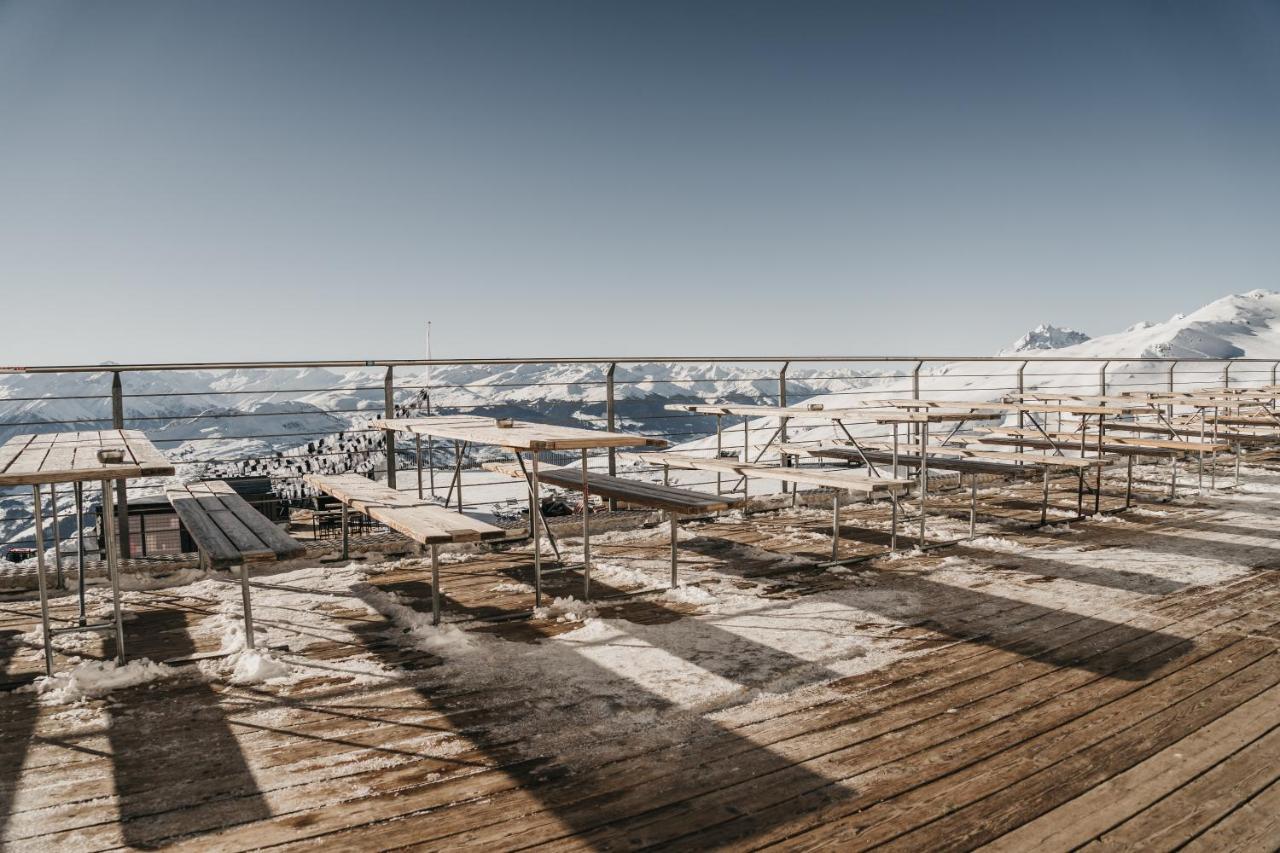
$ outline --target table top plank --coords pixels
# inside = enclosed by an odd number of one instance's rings
[[[624,433],[536,423],[516,420],[510,427],[500,427],[494,418],[471,416],[433,416],[407,419],[377,419],[370,422],[374,428],[449,439],[526,451],[572,450],[615,447],[666,447],[666,440]]]
[[[103,431],[63,432],[18,435],[11,438],[0,447],[0,486],[30,485],[174,475],[174,467],[139,430],[104,430]],[[118,463],[105,463],[98,460],[97,451],[108,448],[124,450],[123,460]]]

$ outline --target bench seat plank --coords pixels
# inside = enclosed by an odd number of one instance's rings
[[[866,494],[903,492],[913,484],[913,480],[875,477],[848,469],[786,468],[748,463],[733,460],[699,457],[681,453],[651,452],[645,453],[627,454],[629,458],[646,463],[695,470],[723,471],[735,474],[859,492]]]
[[[303,554],[304,546],[287,535],[259,513],[227,484],[220,480],[169,487],[166,494],[175,512],[212,565],[219,568],[250,563],[292,559]]]
[[[589,473],[587,479],[589,492],[601,497],[684,514],[716,512],[729,509],[741,503],[740,499],[730,498],[598,473]],[[582,491],[582,473],[568,467],[539,467],[539,482],[570,490]],[[486,463],[484,469],[522,479],[526,475],[518,466],[510,463]]]
[[[506,530],[390,488],[355,474],[310,474],[303,476],[305,482],[354,509],[415,541],[426,545],[456,542],[471,542],[504,538],[508,535]]]
[[[1044,468],[1035,464],[1022,465],[1006,462],[976,459],[929,457],[928,468],[962,473],[1023,477],[1040,474]],[[863,448],[861,455],[854,447],[816,447],[812,448],[795,445],[783,445],[782,451],[789,454],[862,463],[863,458],[875,465],[892,465],[895,455],[890,451]],[[920,458],[918,454],[900,451],[897,459],[899,467],[916,468],[920,467]]]

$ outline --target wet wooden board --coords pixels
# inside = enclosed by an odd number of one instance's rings
[[[28,485],[122,479],[156,476],[172,476],[175,468],[139,430],[104,430],[16,435],[0,446],[0,486]],[[123,451],[123,461],[116,463],[101,462],[97,457],[98,451],[103,449]]]

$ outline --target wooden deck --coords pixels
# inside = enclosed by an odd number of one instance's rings
[[[224,676],[190,673],[74,705],[45,705],[21,686],[39,673],[40,657],[21,637],[35,626],[32,601],[0,602],[0,653],[7,683],[0,695],[0,826],[8,849],[94,850],[124,847],[234,850],[270,847],[343,849],[710,848],[1067,850],[1080,846],[1155,849],[1276,849],[1280,841],[1280,532],[1275,523],[1280,474],[1275,493],[1174,505],[1146,504],[1125,522],[1004,531],[996,539],[825,573],[787,554],[825,556],[829,516],[795,511],[704,525],[680,545],[710,591],[754,597],[758,605],[717,620],[697,606],[597,580],[600,620],[681,665],[711,672],[735,700],[704,707],[633,670],[595,642],[565,642],[582,623],[543,619],[454,623],[472,636],[547,664],[539,680],[503,673],[488,650],[450,666],[450,653],[415,644],[405,610],[429,614],[429,568],[410,559],[355,584],[336,564],[307,575],[307,604],[289,604],[295,574],[264,575],[256,581],[255,610],[275,638],[305,638],[305,649],[280,654],[308,671],[285,685],[236,685]],[[213,581],[129,594],[129,653],[161,660],[216,649],[223,602]],[[502,616],[527,606],[528,553],[515,551],[444,566],[447,616]],[[791,642],[834,610],[866,614],[841,633],[861,636],[866,664],[851,654],[802,655]],[[665,530],[594,544],[596,561],[643,567],[665,561]],[[849,547],[884,540],[884,508],[856,505],[843,515]],[[1037,483],[1000,499],[1005,515],[1038,516]],[[1196,580],[1150,568],[1143,554],[1198,566]],[[581,579],[571,572],[548,580],[552,594],[575,594]],[[91,658],[110,651],[91,643],[78,651]],[[1236,567],[1214,579],[1215,559]],[[1055,503],[1074,505],[1074,491],[1063,490]],[[599,687],[627,683],[625,698]]]

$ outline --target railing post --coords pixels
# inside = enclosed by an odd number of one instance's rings
[[[1107,393],[1107,379],[1106,374],[1110,361],[1104,361],[1099,372],[1099,392],[1101,396],[1105,396]]]
[[[1019,403],[1024,402],[1025,390],[1024,372],[1029,362],[1025,359],[1017,370],[1017,388],[1019,396]],[[1018,415],[1018,427],[1023,429],[1025,422],[1025,413],[1019,410]]]
[[[1223,385],[1224,389],[1230,387],[1229,373],[1232,363],[1228,361],[1224,364],[1222,376]]]
[[[116,496],[117,514],[118,540],[120,544],[120,555],[127,560],[131,555],[127,485],[127,481],[119,478],[116,482],[117,498]],[[111,398],[112,402],[112,417],[113,429],[124,430],[124,413],[121,371],[113,371]]]
[[[614,379],[616,363],[610,363],[606,372],[606,415],[607,429],[612,432],[616,430],[615,391]],[[610,476],[616,476],[616,449],[612,447],[607,449],[608,459],[608,472]],[[608,503],[610,511],[617,510],[617,498],[610,498]]]
[[[1179,360],[1173,360],[1169,365],[1168,372],[1167,389],[1170,394],[1174,393],[1175,389],[1175,380],[1174,375],[1175,369]],[[1171,402],[1167,407],[1167,417],[1172,422],[1174,406]]]
[[[397,489],[396,474],[395,438],[396,434],[394,430],[384,430],[384,443],[387,468],[387,487],[393,489]],[[391,419],[395,418],[394,405],[394,370],[392,366],[387,366],[384,381],[384,418]]]
[[[912,399],[916,400],[920,400],[920,372],[923,364],[923,360],[917,360],[912,372]],[[914,438],[919,429],[920,425],[912,422],[908,427],[910,435]]]
[[[783,363],[779,372],[778,387],[779,407],[787,408],[787,392],[786,377],[790,362],[788,361]],[[785,416],[779,418],[779,440],[780,444],[779,459],[781,466],[788,467],[788,457],[781,449],[781,444],[787,443],[787,427],[789,419]],[[789,482],[782,481],[782,493],[786,495],[789,491]]]
[[[1273,364],[1271,371],[1271,384],[1274,385],[1277,383],[1277,368],[1280,368],[1280,361]]]

